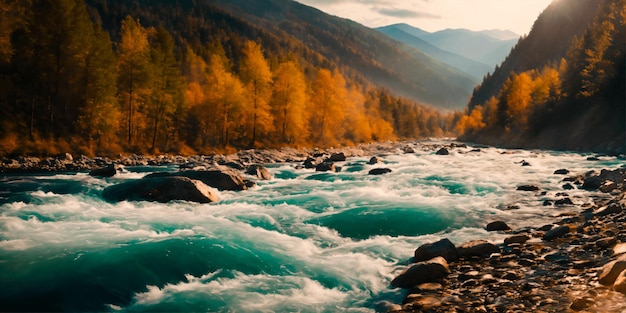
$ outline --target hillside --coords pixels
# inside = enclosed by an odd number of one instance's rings
[[[494,68],[486,64],[475,61],[465,57],[439,48],[419,37],[429,33],[416,28],[413,28],[405,24],[397,24],[378,28],[375,29],[387,36],[421,51],[431,57],[471,75],[473,77],[478,80],[482,79],[484,75]]]
[[[489,98],[496,96],[511,72],[519,73],[536,68],[540,68],[547,64],[557,62],[565,56],[574,37],[579,36],[586,30],[587,25],[593,17],[598,4],[597,0],[579,0],[575,1],[555,1],[541,14],[535,22],[528,36],[518,43],[506,58],[492,74],[484,80],[474,92],[470,104],[470,108],[474,105],[486,102]]]
[[[278,57],[290,54],[299,56],[302,63],[314,66],[337,67],[345,74],[363,80],[376,86],[383,87],[398,95],[441,108],[456,109],[463,107],[477,82],[474,78],[453,68],[434,60],[418,50],[406,48],[375,31],[349,20],[334,17],[315,9],[290,0],[255,1],[251,0],[223,1],[218,0],[198,1],[185,0],[163,1],[133,0],[122,3],[103,0],[87,0],[88,4],[96,8],[106,24],[117,25],[127,13],[139,19],[147,26],[164,25],[174,36],[186,41],[215,37],[215,33],[225,32],[227,37],[234,37],[238,40],[247,39],[260,41],[269,55]],[[206,16],[215,21],[223,20],[220,24],[207,23]]]
[[[520,148],[538,148],[603,152],[608,153],[626,153],[626,0],[562,0],[553,2],[539,17],[528,36],[520,41],[503,64],[476,89],[464,117],[459,121],[458,128],[463,133],[462,139],[483,143]]]
[[[397,43],[377,32],[350,21],[331,17],[317,10],[286,0],[263,1],[147,0],[122,1],[104,0],[6,0],[0,14],[0,21],[4,26],[0,39],[0,149],[0,155],[19,154],[49,155],[65,152],[89,155],[129,153],[210,153],[252,148],[292,146],[325,147],[383,140],[450,135],[452,121],[446,114],[423,104],[430,103],[456,108],[467,99],[471,79],[407,46],[396,47]]]

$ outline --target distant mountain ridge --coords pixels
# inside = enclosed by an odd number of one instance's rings
[[[425,53],[429,56],[469,74],[478,79],[482,79],[488,72],[492,71],[496,65],[502,62],[511,49],[518,40],[519,35],[507,30],[494,30],[472,31],[465,29],[447,29],[432,33],[407,24],[394,24],[375,29],[394,39],[418,49]]]

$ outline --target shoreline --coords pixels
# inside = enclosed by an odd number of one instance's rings
[[[503,242],[474,241],[444,248],[447,238],[441,237],[439,241],[416,247],[415,256],[395,280],[402,282],[412,275],[417,283],[397,287],[406,289],[406,295],[402,303],[380,303],[380,312],[580,312],[620,313],[626,309],[626,226],[626,167],[611,171],[603,170],[598,176],[566,175],[563,182],[571,181],[589,191],[601,191],[601,195],[592,196],[593,203],[580,204],[572,213],[557,217],[547,224],[511,230],[505,222],[497,221],[484,225],[486,230],[499,232],[507,236]],[[427,272],[415,274],[420,265],[437,266],[442,260],[445,265],[445,270],[440,276],[424,281]],[[600,185],[586,186],[595,177],[608,178]],[[542,193],[536,189],[530,196],[540,197]],[[429,252],[428,257],[423,259],[424,251]],[[610,190],[605,187],[612,184]]]
[[[117,158],[101,157],[74,156],[68,153],[53,157],[18,156],[13,158],[5,157],[0,157],[0,174],[24,174],[47,173],[76,172],[86,172],[112,165],[133,166],[161,166],[176,165],[182,168],[191,168],[199,166],[212,167],[220,165],[247,166],[257,164],[266,164],[292,162],[303,162],[310,157],[318,157],[335,153],[343,153],[347,157],[358,157],[397,153],[410,153],[411,149],[418,149],[431,150],[443,147],[452,148],[466,145],[453,139],[442,138],[440,139],[428,139],[405,141],[376,142],[342,147],[321,149],[315,148],[293,148],[287,147],[275,149],[255,149],[243,150],[230,154],[193,155],[187,156],[168,154],[153,156],[133,154],[121,155]]]

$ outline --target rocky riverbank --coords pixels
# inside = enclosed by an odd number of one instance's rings
[[[392,286],[406,289],[407,293],[402,304],[380,303],[380,311],[391,312],[622,312],[626,309],[626,221],[626,167],[612,171],[606,170],[565,177],[564,181],[588,190],[605,192],[593,198],[594,202],[578,206],[578,212],[568,214],[550,224],[513,230],[503,222],[495,221],[485,226],[488,231],[498,231],[507,235],[502,242],[476,241],[455,245],[445,238],[417,248],[411,264],[392,281]],[[539,189],[521,189],[517,192],[528,192],[530,197],[539,197],[545,195]],[[565,169],[559,169],[555,173],[567,174]]]
[[[223,165],[238,169],[243,169],[254,164],[260,164],[290,162],[303,162],[310,158],[312,162],[322,162],[334,154],[342,153],[346,157],[351,157],[400,153],[412,153],[418,150],[430,151],[444,147],[451,148],[466,145],[455,143],[442,143],[426,141],[410,141],[408,142],[382,142],[358,145],[351,147],[347,147],[324,149],[292,148],[249,150],[244,150],[233,154],[197,155],[187,157],[167,154],[155,156],[139,155],[134,154],[126,155],[120,155],[116,158],[98,157],[91,158],[83,155],[75,156],[68,153],[52,157],[44,157],[22,156],[13,158],[5,157],[0,158],[0,173],[21,173],[89,171],[109,166],[158,166],[175,165],[182,168],[211,167],[218,165]]]

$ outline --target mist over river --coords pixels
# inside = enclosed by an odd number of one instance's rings
[[[132,202],[108,203],[100,197],[104,188],[124,181],[138,179],[154,171],[178,171],[177,167],[126,167],[127,172],[105,179],[92,177],[85,173],[0,175],[0,291],[1,311],[110,311],[325,312],[373,312],[381,300],[401,303],[406,291],[389,287],[389,283],[409,260],[419,245],[446,237],[456,244],[475,239],[501,240],[505,235],[483,229],[488,222],[501,219],[515,229],[552,223],[557,215],[577,209],[573,206],[543,206],[544,200],[554,200],[562,189],[564,175],[554,175],[554,170],[566,168],[573,174],[623,166],[624,160],[602,155],[599,161],[586,160],[591,154],[464,147],[450,149],[450,155],[437,155],[434,150],[417,145],[414,153],[381,155],[382,163],[368,165],[369,156],[348,158],[338,173],[321,173],[311,169],[297,169],[297,163],[266,164],[274,179],[257,182],[257,186],[246,191],[218,191],[219,203],[201,204],[181,201],[168,203]],[[591,192],[575,189],[566,191],[576,206],[589,202]],[[519,185],[535,185],[548,192],[542,196],[515,190]],[[367,175],[370,169],[387,167],[393,172],[378,176]]]

